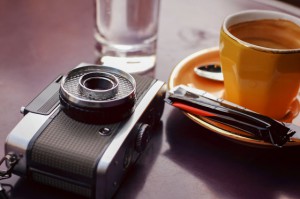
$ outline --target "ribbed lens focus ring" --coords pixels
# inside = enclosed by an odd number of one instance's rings
[[[61,82],[60,93],[60,100],[64,111],[71,117],[77,120],[89,123],[111,123],[129,116],[132,113],[136,98],[135,94],[136,90],[136,83],[134,78],[129,74],[116,68],[98,65],[86,65],[74,69],[64,76]]]

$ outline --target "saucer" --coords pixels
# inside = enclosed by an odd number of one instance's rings
[[[171,89],[176,86],[181,84],[203,90],[210,93],[217,97],[223,98],[224,90],[224,83],[222,82],[207,79],[197,76],[194,72],[194,67],[202,65],[206,65],[214,63],[219,63],[219,50],[218,46],[213,48],[205,49],[197,52],[187,57],[177,64],[173,70],[169,78],[168,85],[168,89]],[[253,146],[262,147],[275,147],[270,143],[264,142],[263,140],[259,139],[248,133],[228,126],[211,120],[208,118],[184,112],[186,116],[198,124],[210,130],[214,133],[221,135],[233,141],[236,141],[242,144]],[[296,125],[300,126],[300,117],[298,114],[300,108],[299,103],[300,96],[298,96],[298,99],[293,102],[291,106],[290,111],[283,119],[282,121],[287,122],[291,122]],[[300,139],[291,137],[291,141],[287,142],[284,146],[293,146],[300,145]]]

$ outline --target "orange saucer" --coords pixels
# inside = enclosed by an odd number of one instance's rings
[[[213,63],[219,63],[219,49],[216,47],[199,51],[187,57],[177,64],[173,70],[169,78],[168,85],[168,89],[171,89],[176,86],[182,84],[187,86],[192,87],[206,91],[218,97],[222,97],[224,93],[224,83],[207,79],[197,76],[194,72],[194,67],[202,65],[207,65]],[[255,146],[268,147],[273,147],[273,145],[262,140],[258,139],[251,134],[242,131],[211,120],[207,118],[199,116],[184,112],[187,116],[195,122],[204,127],[209,129],[213,132],[221,135],[234,141],[238,141],[239,143],[244,144]],[[299,109],[299,100],[300,96],[299,95],[297,100],[292,104],[290,113],[282,120],[286,122],[291,122],[296,125],[300,126],[300,116],[298,115]],[[292,140],[283,146],[293,146],[300,145],[300,139],[292,137]]]

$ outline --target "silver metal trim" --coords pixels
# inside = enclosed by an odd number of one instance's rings
[[[117,94],[118,90],[119,81],[118,80],[115,76],[109,73],[99,72],[92,72],[84,75],[80,77],[79,82],[79,90],[85,95],[89,96],[93,99],[98,100],[105,100],[113,97]],[[97,83],[101,83],[102,84],[108,88],[100,88],[102,89],[96,88],[89,88],[87,85],[92,81],[97,81]],[[106,85],[103,84],[108,84]]]
[[[19,155],[23,156],[15,167],[14,170],[19,174],[24,175],[26,174],[27,162],[26,152],[28,148],[28,146],[33,137],[52,115],[58,108],[58,107],[53,110],[51,114],[47,115],[43,115],[29,112],[25,115],[9,134],[6,139],[5,148],[5,153],[13,152]]]
[[[117,134],[104,153],[98,163],[97,168],[96,191],[96,197],[97,199],[104,198],[106,197],[105,192],[106,186],[110,186],[105,184],[105,174],[107,174],[107,171],[114,158],[117,154],[122,145],[144,112],[145,108],[146,107],[150,104],[153,99],[164,84],[164,82],[158,80],[155,83],[146,94],[140,102],[132,115],[122,128],[122,131]]]

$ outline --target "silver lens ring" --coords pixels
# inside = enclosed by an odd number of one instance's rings
[[[119,81],[118,80],[114,75],[108,73],[102,72],[92,72],[81,76],[79,80],[79,88],[83,95],[89,96],[89,98],[96,100],[105,100],[113,97],[117,94],[118,90]]]
[[[129,74],[121,70],[112,67],[99,65],[83,65],[72,70],[66,75],[62,78],[61,83],[60,94],[63,100],[72,105],[83,108],[104,108],[113,107],[124,104],[135,100],[136,84],[135,79]],[[115,77],[118,81],[117,92],[114,97],[105,99],[93,99],[85,94],[80,85],[80,79],[82,80],[85,75],[90,73],[105,73]],[[107,79],[108,86],[110,81],[115,82],[110,78]]]
[[[117,122],[128,117],[133,113],[136,100],[136,83],[134,78],[129,74],[119,69],[107,66],[95,65],[81,65],[71,71],[61,79],[61,84],[59,94],[61,107],[65,114],[78,121],[86,123],[99,124],[103,124]]]

